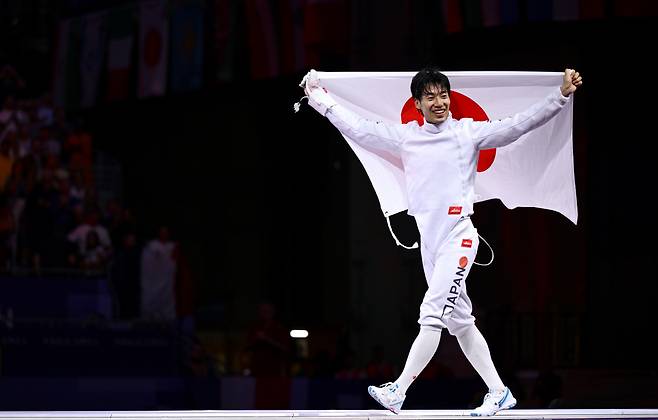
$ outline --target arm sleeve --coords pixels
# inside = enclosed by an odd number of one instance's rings
[[[474,141],[478,149],[487,149],[505,146],[515,141],[528,132],[543,125],[559,113],[560,110],[565,106],[569,99],[563,96],[558,88],[550,94],[543,100],[533,105],[527,109],[510,117],[501,120],[482,122],[472,122],[472,132]]]
[[[328,92],[322,88],[312,88],[307,91],[309,103],[312,107],[322,115],[328,118],[331,123],[344,135],[364,147],[389,151],[398,154],[401,145],[403,141],[405,126],[401,124],[390,124],[369,120],[338,104]]]
[[[325,115],[334,126],[343,134],[363,147],[385,150],[398,154],[403,141],[403,136],[404,126],[369,120],[360,116],[337,103],[328,109]]]

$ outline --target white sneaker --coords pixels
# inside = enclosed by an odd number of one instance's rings
[[[507,387],[502,390],[494,392],[491,391],[485,395],[484,400],[482,405],[471,412],[471,416],[492,416],[501,410],[512,408],[516,405],[516,400],[509,389]]]
[[[398,384],[389,382],[378,387],[374,386],[369,386],[368,389],[369,394],[379,403],[384,407],[396,414],[400,414],[401,407],[406,397],[405,395],[401,394]]]

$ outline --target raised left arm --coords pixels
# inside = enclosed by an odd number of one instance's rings
[[[471,126],[473,139],[478,149],[487,149],[505,146],[515,141],[528,132],[541,126],[557,115],[569,100],[569,96],[582,84],[582,77],[574,70],[566,68],[562,85],[541,101],[533,105],[527,109],[510,117],[501,120],[481,122],[473,122]]]

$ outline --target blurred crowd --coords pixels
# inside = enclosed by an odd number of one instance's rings
[[[110,234],[100,221],[117,216],[100,210],[96,197],[94,183],[92,138],[79,121],[70,121],[61,107],[55,107],[48,92],[36,97],[26,97],[20,93],[25,83],[11,66],[5,65],[2,71],[0,121],[0,244],[0,263],[2,268],[9,271],[18,268],[40,270],[44,268],[71,268],[104,269],[111,253]]]
[[[147,242],[138,237],[137,222],[133,211],[123,206],[118,199],[110,198],[100,202],[95,183],[93,135],[86,129],[83,119],[68,117],[64,109],[56,105],[48,91],[33,96],[27,94],[26,83],[12,65],[5,64],[0,69],[0,271],[9,274],[47,275],[54,273],[68,273],[72,275],[108,275],[113,281],[118,317],[125,318],[175,319],[183,312],[190,312],[190,276],[179,246],[172,238],[169,226],[159,225]]]

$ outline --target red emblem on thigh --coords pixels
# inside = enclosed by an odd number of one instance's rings
[[[467,266],[468,262],[468,258],[466,256],[462,256],[459,261],[459,265],[461,268],[465,268]]]

